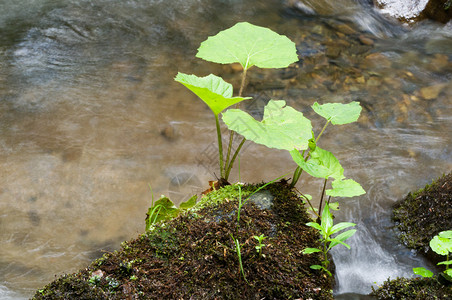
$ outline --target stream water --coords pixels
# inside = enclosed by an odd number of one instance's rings
[[[176,202],[183,201],[187,195],[202,192],[217,173],[214,119],[206,106],[172,79],[178,71],[200,75],[212,73],[223,76],[237,87],[240,75],[232,68],[207,63],[194,57],[200,42],[239,21],[246,21],[270,28],[296,41],[301,61],[287,70],[250,70],[250,82],[246,93],[255,97],[246,107],[257,116],[269,98],[283,99],[312,118],[317,128],[323,126],[308,107],[314,102],[339,102],[360,101],[364,108],[359,123],[328,128],[320,143],[338,157],[345,169],[345,175],[361,183],[368,193],[355,199],[343,200],[337,219],[356,222],[358,231],[351,241],[352,248],[334,251],[338,283],[335,292],[338,298],[370,292],[371,286],[389,277],[412,276],[411,267],[427,265],[422,258],[397,243],[390,219],[392,203],[452,169],[452,40],[450,27],[426,23],[410,29],[386,19],[364,1],[300,1],[306,6],[289,9],[276,0],[176,0],[172,1],[106,0],[1,0],[0,5],[0,236],[0,299],[23,299],[59,275],[75,271],[107,251],[118,249],[121,242],[143,232],[145,215],[153,195],[167,194]],[[288,153],[247,143],[241,159],[241,181],[256,182],[273,179],[292,170],[294,166]],[[303,177],[298,187],[313,195],[320,194],[320,182]],[[235,172],[231,180],[239,180]]]

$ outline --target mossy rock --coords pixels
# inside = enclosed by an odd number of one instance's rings
[[[273,197],[270,208],[263,208],[261,204],[248,201],[242,208],[239,227],[237,229],[237,186],[212,192],[202,202],[201,209],[190,211],[164,223],[157,224],[153,229],[134,240],[123,243],[122,250],[107,254],[79,272],[61,277],[35,293],[34,299],[301,299],[332,299],[333,278],[327,276],[320,271],[311,269],[311,265],[319,263],[320,258],[319,254],[302,255],[301,251],[307,247],[319,247],[318,232],[304,224],[311,220],[301,200],[284,182],[271,184],[262,190],[267,206],[269,193]],[[246,280],[242,276],[232,235],[241,242],[241,257]],[[261,255],[256,250],[257,241],[253,236],[265,235],[264,245]],[[244,186],[242,195],[247,195],[259,186]],[[213,200],[207,205],[208,199]]]
[[[434,263],[444,259],[430,250],[429,243],[431,239],[441,231],[452,230],[452,173],[439,178],[431,184],[416,192],[408,194],[406,198],[394,206],[393,218],[400,233],[399,237],[406,246],[427,255]]]
[[[452,299],[452,285],[444,285],[437,280],[437,276],[430,278],[416,278],[412,279],[402,278],[398,278],[394,280],[386,280],[377,290],[372,287],[373,291],[371,295],[383,300],[398,300],[402,299],[407,300],[439,300],[441,299],[448,300]]]
[[[434,263],[445,260],[445,257],[437,254],[432,251],[429,246],[430,240],[440,232],[452,229],[452,173],[438,179],[431,184],[416,192],[408,194],[406,198],[395,205],[393,219],[400,232],[399,236],[402,242],[408,247],[416,250],[425,255]],[[431,278],[398,278],[394,280],[388,280],[378,289],[373,289],[373,295],[380,299],[452,299],[452,286],[450,282],[438,275]]]

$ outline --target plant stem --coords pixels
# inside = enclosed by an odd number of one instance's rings
[[[302,173],[303,169],[299,166],[298,165],[294,172],[291,184],[290,183],[290,188],[294,188],[300,177]]]
[[[322,129],[320,133],[316,139],[315,141],[317,144],[317,142],[323,133],[327,126],[330,122],[330,121],[329,119]]]
[[[222,142],[221,131],[218,114],[215,114],[216,125],[218,141],[219,153],[220,172],[220,177],[222,178],[224,177],[223,160],[223,151]]]
[[[227,162],[226,166],[225,175],[225,179],[228,180],[229,175],[231,170],[232,170],[233,165],[238,154],[246,140],[246,138],[243,138],[237,149],[234,154],[230,162],[229,163]]]
[[[328,178],[327,180],[327,177],[324,181],[323,189],[322,192],[320,200],[319,208],[319,212],[321,212],[322,205],[325,191]]]
[[[299,166],[295,169],[291,184],[290,183],[290,188],[294,188],[300,177],[303,171],[303,169]],[[309,157],[309,152],[306,158],[304,158],[304,159],[305,163]],[[306,150],[303,150],[302,155],[303,157],[304,155]]]
[[[240,88],[238,97],[241,97],[245,87],[246,78],[247,70],[245,67],[243,70],[242,77],[241,86]]]
[[[234,161],[246,139],[244,138],[239,146],[235,152],[231,161],[230,160],[230,156],[232,148],[234,133],[234,131],[230,131],[229,141],[227,154],[226,158],[226,162],[224,166],[226,170],[226,174],[225,174],[224,178],[227,182],[229,175],[230,171],[232,168]],[[242,79],[238,97],[241,97],[245,87],[247,70],[248,69],[244,68],[242,74]],[[236,108],[238,108],[240,104],[237,104]]]
[[[306,200],[310,207],[313,213],[319,218],[320,218],[320,216],[315,210],[312,204],[308,198],[299,191],[297,190],[300,195]]]

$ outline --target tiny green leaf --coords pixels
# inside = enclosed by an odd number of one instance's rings
[[[302,252],[302,254],[309,254],[319,252],[321,252],[321,250],[316,248],[305,248]]]
[[[433,273],[429,270],[426,269],[422,267],[416,267],[418,268],[413,268],[413,270],[414,274],[421,275],[419,276],[426,277],[432,277],[433,275]]]
[[[269,29],[251,24],[246,22],[240,22],[228,29],[221,31],[216,35],[210,37],[205,41],[201,43],[196,56],[205,60],[223,64],[239,62],[244,69],[248,69],[254,65],[261,68],[284,68],[298,60],[295,44],[285,36],[280,35]]]
[[[206,103],[216,116],[217,115],[228,107],[247,99],[251,97],[232,97],[233,91],[232,85],[226,82],[220,77],[211,74],[204,77],[199,77],[195,75],[190,75],[179,72],[175,78],[175,80],[188,88]]]
[[[311,265],[310,268],[313,269],[320,270],[318,269],[323,269],[323,267],[319,265]]]
[[[327,204],[324,207],[324,208],[321,215],[321,226],[326,234],[329,235],[330,235],[330,230],[333,225],[333,220],[332,215]]]
[[[452,277],[452,268],[450,269],[448,269],[444,271],[444,273],[451,277]]]
[[[314,228],[320,231],[323,231],[323,229],[318,223],[314,222],[308,222],[310,223],[306,223],[306,225]]]
[[[351,179],[348,179],[344,180],[333,180],[332,185],[333,189],[328,189],[326,190],[326,194],[333,197],[351,197],[358,196],[362,195],[366,193],[359,183]]]
[[[286,105],[285,100],[270,100],[264,110],[263,120],[260,123],[247,113],[238,109],[230,109],[223,113],[223,120],[229,129],[239,133],[247,139],[266,146],[270,148],[293,150],[294,148],[302,150],[308,148],[308,141],[311,137],[312,126],[310,120],[304,117],[302,113],[297,111],[291,107]]]
[[[359,102],[354,101],[348,104],[336,103],[328,103],[321,105],[316,102],[312,105],[313,110],[318,114],[326,119],[335,125],[340,125],[354,122],[358,119],[362,109]]]
[[[437,265],[451,265],[452,264],[452,260],[450,261],[443,261],[438,263]]]
[[[335,203],[329,203],[329,208],[336,211],[339,210],[339,203],[337,202],[333,202]]]
[[[197,199],[197,195],[196,194],[191,197],[191,198],[184,202],[180,203],[179,208],[179,209],[184,210],[186,210],[192,208],[196,203]]]
[[[311,154],[311,159],[306,163],[300,153],[296,150],[289,151],[293,159],[301,168],[314,177],[328,179],[326,178],[332,177],[336,179],[340,179],[344,177],[343,174],[344,170],[337,159],[332,153],[317,146],[314,151],[310,152]]]

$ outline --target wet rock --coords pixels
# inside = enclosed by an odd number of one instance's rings
[[[452,17],[452,1],[448,0],[430,0],[427,4],[424,9],[420,14],[419,19],[428,19],[437,21],[443,23],[447,23]]]
[[[452,17],[452,6],[451,8],[452,1],[448,0],[430,0],[426,1],[412,0],[374,0],[375,6],[379,7],[383,13],[391,16],[403,22],[410,23],[414,23],[423,20],[428,19],[443,23],[447,23]]]
[[[340,24],[337,28],[338,31],[347,35],[357,34],[356,33],[358,32],[347,24]]]
[[[353,9],[357,7],[356,1],[350,0],[338,0],[334,1],[322,0],[290,0],[285,4],[291,8],[302,12],[306,14],[312,14],[314,13],[322,15],[343,14],[350,13]]]
[[[176,131],[173,125],[171,124],[169,124],[163,128],[160,132],[161,136],[162,136],[169,141],[174,141],[177,137]]]
[[[446,71],[451,68],[451,64],[449,60],[447,55],[441,54],[435,54],[434,56],[429,59],[429,63],[425,67],[430,71],[435,72],[439,72]]]
[[[431,100],[436,99],[441,92],[447,85],[447,84],[442,83],[444,84],[437,84],[421,88],[420,91],[420,96],[426,100]]]
[[[374,41],[370,38],[363,35],[360,35],[359,37],[359,41],[364,45],[372,46],[374,45]]]
[[[335,46],[332,46],[328,47],[325,53],[326,56],[334,59],[339,57],[341,53],[342,49],[339,47]]]
[[[391,66],[391,61],[384,55],[380,53],[373,53],[366,56],[362,65],[362,68],[366,69],[373,68],[387,68]]]

